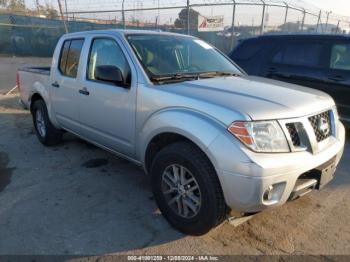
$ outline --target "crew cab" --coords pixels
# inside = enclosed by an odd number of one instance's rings
[[[100,147],[143,167],[150,178],[155,199],[164,217],[177,229],[187,234],[198,235],[204,234],[224,220],[231,209],[247,215],[284,204],[288,200],[297,198],[315,189],[320,189],[332,180],[343,152],[345,137],[345,129],[339,118],[333,98],[323,92],[277,81],[249,76],[223,54],[212,46],[195,37],[162,32],[123,30],[107,30],[73,33],[62,36],[54,52],[51,68],[26,67],[18,70],[18,83],[22,103],[30,110],[38,139],[46,146],[53,146],[62,142],[63,131],[68,131]]]

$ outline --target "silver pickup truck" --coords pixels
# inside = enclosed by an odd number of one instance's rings
[[[337,110],[331,97],[322,92],[298,86],[261,78],[248,76],[222,53],[202,40],[193,37],[175,34],[144,31],[107,30],[76,33],[64,35],[58,42],[50,69],[30,67],[20,69],[18,73],[18,84],[22,103],[31,111],[38,139],[45,145],[51,146],[61,142],[63,130],[70,132],[100,147],[140,165],[150,177],[155,198],[160,210],[169,223],[182,232],[194,235],[204,234],[224,220],[230,209],[243,214],[250,214],[281,205],[287,201],[301,196],[315,189],[320,189],[332,179],[343,152],[345,137],[345,128],[338,118]]]

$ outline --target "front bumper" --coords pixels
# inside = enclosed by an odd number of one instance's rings
[[[345,141],[345,130],[343,125],[339,122],[337,139],[332,140],[326,148],[316,154],[306,151],[281,154],[262,154],[252,152],[236,144],[232,147],[228,149],[227,145],[232,144],[232,136],[224,134],[219,136],[210,146],[207,152],[213,162],[220,180],[227,205],[236,211],[249,213],[254,212],[258,212],[270,207],[278,206],[284,204],[291,196],[299,178],[304,174],[316,168],[333,159],[336,166],[338,165],[343,153]],[[264,195],[273,184],[273,191],[270,199],[267,201]]]

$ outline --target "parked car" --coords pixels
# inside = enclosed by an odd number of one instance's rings
[[[155,199],[163,215],[174,227],[187,234],[200,235],[222,222],[230,209],[248,214],[284,204],[288,200],[305,194],[314,189],[320,189],[331,180],[342,155],[345,138],[345,130],[339,119],[333,99],[323,92],[294,85],[256,77],[249,77],[228,58],[207,43],[194,37],[168,33],[145,31],[106,30],[67,34],[60,39],[55,50],[51,68],[26,67],[18,71],[18,85],[22,102],[31,111],[37,136],[41,143],[51,146],[61,142],[64,129],[100,147],[140,165],[150,177]]]
[[[342,121],[350,128],[350,37],[345,35],[269,35],[248,39],[240,43],[229,56],[250,75],[260,76],[274,79],[318,89],[328,93],[335,99]]]

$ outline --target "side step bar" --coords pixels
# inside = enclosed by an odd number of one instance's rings
[[[294,188],[290,196],[289,200],[294,200],[309,193],[316,188],[318,181],[315,179],[298,179]]]

